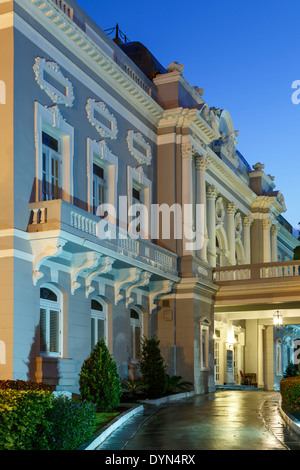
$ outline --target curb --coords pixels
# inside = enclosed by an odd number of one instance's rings
[[[194,391],[190,391],[192,392],[186,392],[178,394],[175,394],[160,398],[151,400],[151,399],[140,400],[137,402],[146,404],[159,406],[163,404],[167,404],[175,402],[183,399],[192,397],[195,395]]]
[[[279,410],[280,413],[285,422],[287,423],[294,432],[300,436],[300,421],[299,421],[286,410],[283,410],[283,409],[280,402],[278,406]]]
[[[127,422],[127,420],[144,410],[144,405],[137,405],[122,413],[111,421],[97,432],[92,438],[80,446],[77,450],[93,450],[101,444],[109,435],[120,427]]]

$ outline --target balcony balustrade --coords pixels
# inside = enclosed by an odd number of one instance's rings
[[[30,218],[28,228],[28,233],[56,231],[65,232],[73,235],[79,239],[86,239],[98,245],[101,253],[101,247],[111,251],[111,257],[114,253],[136,260],[161,271],[175,279],[178,275],[177,270],[177,255],[162,248],[147,240],[135,237],[124,230],[111,224],[107,223],[108,230],[105,232],[105,238],[99,234],[99,225],[100,219],[84,210],[76,207],[62,200],[53,200],[44,202],[32,203],[29,205],[30,213]]]

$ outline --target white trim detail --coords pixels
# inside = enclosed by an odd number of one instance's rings
[[[118,131],[116,118],[109,112],[104,102],[100,101],[97,102],[93,99],[89,98],[87,102],[86,109],[88,119],[92,126],[94,126],[100,135],[104,138],[116,139]],[[95,117],[95,111],[107,121],[110,123],[110,127],[106,126],[105,124]]]
[[[150,165],[152,161],[152,155],[151,148],[150,144],[146,142],[142,134],[139,131],[138,133],[131,130],[128,133],[127,138],[126,138],[129,151],[132,154],[139,164],[144,165],[142,164],[149,165]],[[145,153],[143,153],[135,147],[134,143],[136,143],[145,150]]]
[[[90,293],[92,293],[95,289],[91,284],[93,280],[99,276],[107,273],[111,271],[112,270],[112,266],[116,260],[109,257],[105,257],[105,258],[100,264],[97,269],[89,274],[86,279],[86,298],[88,298]]]
[[[79,263],[74,268],[71,273],[71,294],[74,295],[76,290],[81,287],[81,284],[77,281],[78,277],[83,275],[87,273],[87,271],[97,266],[101,257],[101,254],[93,252],[87,252],[83,260],[81,259]]]
[[[38,57],[35,59],[35,63],[33,67],[35,75],[35,78],[41,89],[44,90],[54,103],[59,104],[63,104],[68,107],[72,107],[75,97],[74,98],[73,86],[71,82],[63,75],[58,64],[54,62],[47,61],[42,58]],[[45,72],[49,74],[53,79],[61,84],[66,90],[66,95],[59,90],[53,85],[49,83],[45,77]]]

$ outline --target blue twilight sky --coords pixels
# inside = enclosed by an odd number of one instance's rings
[[[287,210],[284,216],[296,229],[300,220],[299,202],[300,198],[299,178],[300,174],[300,105],[292,104],[292,83],[300,78],[300,23],[299,0],[251,0],[206,1],[186,0],[154,0],[150,2],[133,0],[114,0],[110,2],[95,0],[77,0],[78,4],[91,16],[103,30],[113,27],[117,23],[130,40],[142,42],[166,68],[174,60],[184,65],[184,77],[194,86],[205,89],[203,97],[208,105],[229,110],[235,130],[239,130],[239,149],[251,166],[257,162],[265,163],[265,172],[275,177],[276,188],[284,194]]]

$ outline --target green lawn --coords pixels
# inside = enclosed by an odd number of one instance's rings
[[[94,433],[96,432],[120,414],[120,412],[113,412],[109,413],[97,413],[96,416],[96,421],[95,426],[93,431]]]

